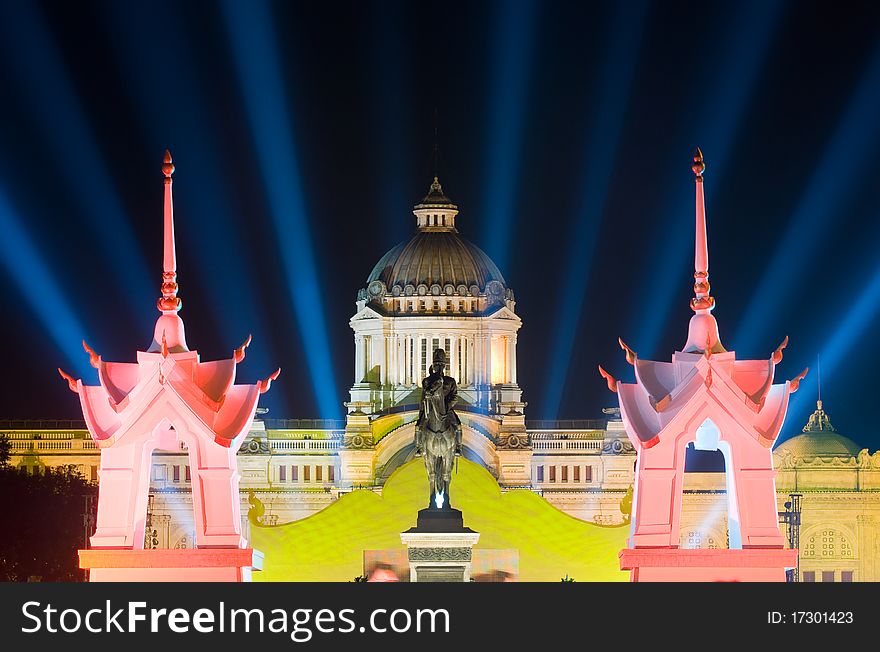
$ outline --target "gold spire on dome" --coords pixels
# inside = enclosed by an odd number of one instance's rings
[[[817,402],[817,409],[811,415],[807,423],[803,428],[803,433],[816,432],[837,432],[823,408],[823,403],[820,398]]]
[[[183,302],[177,297],[178,287],[176,280],[176,258],[173,215],[173,205],[171,188],[173,183],[172,176],[175,169],[170,151],[166,149],[163,160],[162,171],[164,175],[165,192],[164,201],[164,237],[163,270],[161,290],[162,295],[157,302],[157,308],[164,313],[180,311]]]

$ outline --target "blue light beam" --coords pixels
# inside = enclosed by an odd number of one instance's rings
[[[340,416],[341,404],[337,395],[322,299],[308,224],[299,167],[295,151],[295,139],[291,125],[293,116],[287,105],[282,73],[279,63],[278,46],[269,5],[261,2],[246,4],[230,0],[223,1],[225,20],[261,169],[278,238],[279,256],[286,275],[290,297],[298,325],[318,407],[322,416],[332,418]]]
[[[561,299],[562,313],[556,321],[552,340],[555,344],[544,385],[545,389],[543,409],[548,418],[557,418],[567,376],[587,292],[592,254],[595,247],[598,229],[603,218],[606,200],[638,57],[639,48],[648,11],[646,2],[618,3],[609,36],[609,42],[596,97],[600,98],[594,121],[583,149],[586,155],[581,184],[578,186],[581,205],[578,210],[574,230],[569,241],[568,262]]]
[[[0,264],[42,326],[64,358],[64,367],[83,380],[97,381],[97,376],[80,344],[86,336],[86,332],[25,230],[21,227],[22,221],[4,195],[0,191],[0,231],[3,235],[0,239]],[[63,382],[56,376],[55,381]]]
[[[864,355],[863,348],[872,344],[870,328],[876,329],[877,321],[880,316],[880,267],[877,267],[873,277],[860,294],[857,300],[847,312],[821,350],[820,354],[822,375],[826,382],[833,378],[835,373],[849,356]],[[792,396],[785,424],[793,424],[797,432],[806,419],[816,399],[816,392],[807,392],[803,384],[799,391]],[[817,379],[816,372],[809,375]]]
[[[155,295],[158,282],[148,274],[143,252],[136,239],[103,157],[96,144],[96,138],[63,63],[63,59],[35,3],[0,3],[0,48],[6,51],[3,57],[18,79],[18,87],[41,128],[45,143],[63,170],[68,189],[79,205],[78,214],[85,217],[91,230],[114,271],[113,275],[123,296],[130,297],[133,314],[137,314],[135,298]]]
[[[844,210],[853,190],[859,183],[859,176],[868,174],[870,170],[861,164],[874,154],[880,144],[880,85],[880,44],[875,49],[857,88],[840,120],[819,164],[811,176],[778,247],[753,295],[748,307],[739,324],[736,340],[738,347],[748,350],[761,343],[770,336],[766,327],[774,322],[768,318],[768,311],[783,313],[788,306],[789,295],[779,290],[794,284],[802,261],[808,259],[822,246],[826,233],[836,225],[835,216]]]
[[[532,0],[516,0],[512,2],[496,2],[494,11],[496,28],[491,73],[493,81],[488,122],[487,165],[484,177],[486,181],[483,209],[486,217],[484,242],[487,253],[502,271],[507,269],[516,207],[516,196],[521,165],[523,124],[527,100],[528,80],[530,76],[537,10],[537,3]]]

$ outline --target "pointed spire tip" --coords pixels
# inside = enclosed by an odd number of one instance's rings
[[[169,149],[166,149],[164,155],[163,160],[162,171],[166,178],[170,178],[174,172],[175,168],[172,161],[172,157]]]
[[[704,161],[702,152],[700,148],[696,147],[694,151],[692,170],[697,180],[701,180],[706,166]]]

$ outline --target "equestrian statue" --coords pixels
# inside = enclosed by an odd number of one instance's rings
[[[439,348],[433,352],[433,363],[429,369],[429,374],[422,382],[422,395],[420,409],[415,431],[415,447],[417,455],[423,455],[430,484],[429,509],[450,509],[449,489],[453,467],[457,457],[461,454],[462,433],[460,420],[453,408],[457,401],[457,384],[453,378],[443,374],[447,363],[445,349]]]

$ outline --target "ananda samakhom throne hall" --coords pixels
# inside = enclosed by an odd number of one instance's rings
[[[354,337],[353,375],[345,420],[272,418],[260,413],[239,452],[242,513],[259,500],[262,523],[272,526],[313,516],[356,488],[380,493],[391,474],[412,459],[421,388],[437,349],[445,351],[447,373],[458,385],[456,411],[461,421],[462,455],[488,470],[502,491],[527,488],[570,516],[603,526],[627,523],[636,456],[616,408],[575,420],[536,421],[527,419],[527,405],[517,372],[517,334],[525,325],[516,312],[515,294],[494,262],[465,236],[467,224],[435,176],[426,196],[414,206],[414,235],[383,254],[357,290],[350,324]],[[781,443],[774,452],[778,506],[783,515],[795,500],[801,512],[799,581],[877,581],[880,575],[880,455],[863,449],[853,440],[836,431],[820,400],[802,433]],[[153,453],[145,547],[193,547],[192,478],[186,451]],[[99,452],[82,422],[10,422],[0,428],[12,440],[13,464],[35,473],[48,466],[73,465],[89,479],[98,480]],[[682,548],[728,547],[725,473],[686,473],[680,523]]]

